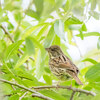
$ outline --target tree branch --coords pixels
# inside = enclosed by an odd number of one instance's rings
[[[75,96],[75,91],[73,91],[71,96],[70,99],[71,100],[73,100],[74,94]]]
[[[4,26],[0,25],[0,29],[1,27],[5,33],[11,41],[13,44],[14,42],[14,41],[12,37],[11,37],[9,32],[6,30]]]
[[[29,92],[27,91],[19,98],[19,100],[23,100],[21,99],[25,97],[25,95]]]
[[[45,100],[51,100],[46,97],[47,96],[44,97],[40,95],[36,94],[32,94],[32,97],[38,97]],[[52,98],[52,100],[53,100],[53,99]]]
[[[96,96],[96,94],[94,92],[81,89],[77,88],[75,88],[68,86],[61,86],[57,85],[59,86],[43,86],[33,87],[31,88],[38,89],[44,89],[48,88],[46,89],[55,88],[59,88],[71,90],[75,92],[85,93],[85,94],[89,95]]]
[[[40,93],[36,91],[26,87],[18,84],[16,83],[11,82],[3,79],[0,79],[1,82],[8,83],[8,84],[16,86],[23,89],[32,93],[35,93],[36,95],[36,97],[42,98],[46,100],[54,100],[50,98],[45,96]]]
[[[0,29],[1,27],[5,33],[11,41],[13,44],[15,42],[8,31],[6,30],[4,26],[0,25]],[[19,54],[24,54],[24,52],[20,49],[17,50],[21,53]],[[28,57],[33,61],[35,60],[31,57]]]

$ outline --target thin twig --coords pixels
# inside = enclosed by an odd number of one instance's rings
[[[19,100],[23,100],[21,99],[25,97],[25,95],[29,92],[27,91],[19,98]]]
[[[73,91],[71,96],[70,99],[71,100],[73,100],[74,94],[75,96],[75,91]]]
[[[81,89],[77,88],[75,88],[68,86],[40,86],[36,87],[32,87],[32,88],[37,89],[44,89],[48,88],[46,89],[55,88],[59,88],[71,90],[77,92],[84,93],[88,95],[96,96],[96,94],[94,92]]]
[[[37,94],[32,94],[32,97],[38,97],[45,100],[51,100],[46,97],[44,97],[40,95],[40,96]],[[53,98],[52,100],[54,100]]]
[[[5,33],[11,41],[13,44],[15,42],[8,31],[6,29],[4,26],[0,25],[0,29],[1,27]],[[24,54],[24,52],[20,49],[17,50],[21,53],[19,54]],[[34,60],[34,58],[30,57],[29,57],[33,62]]]
[[[3,95],[3,97],[10,96],[13,94],[6,94],[8,95]]]
[[[9,32],[8,32],[4,26],[0,25],[0,29],[1,27],[5,33],[11,41],[13,44],[14,42],[14,41],[12,37],[11,37]]]
[[[14,86],[12,85],[10,86],[13,88],[11,89],[16,90]]]
[[[41,98],[45,98],[45,100],[54,100],[50,98],[45,96],[42,94],[36,91],[26,87],[16,83],[12,82],[2,79],[0,79],[1,82],[8,83],[8,84],[16,86],[30,92],[33,93],[37,94],[37,97]]]

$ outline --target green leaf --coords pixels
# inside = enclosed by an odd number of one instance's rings
[[[28,27],[32,27],[32,25],[27,21],[21,21],[21,26],[25,29]]]
[[[0,27],[0,38],[1,40],[4,36],[4,33],[2,29]]]
[[[90,11],[89,14],[95,18],[97,20],[99,20],[100,18],[100,14],[98,12],[94,11]]]
[[[41,90],[40,92],[45,95],[55,100],[69,100],[60,94],[52,90]]]
[[[41,45],[39,41],[36,41],[38,40],[33,37],[30,37],[30,38],[33,42],[35,46],[36,46],[42,51],[44,51],[45,50],[42,44]]]
[[[56,8],[60,8],[63,4],[64,0],[57,0],[55,1],[56,5]],[[52,0],[52,1],[53,1],[54,0]]]
[[[32,41],[28,36],[25,40],[26,44],[26,50],[29,56],[30,55],[31,55],[35,53],[35,49]]]
[[[0,23],[3,22],[7,22],[9,20],[7,15],[1,17],[0,15]]]
[[[65,38],[64,29],[64,24],[62,20],[57,20],[54,25],[54,30],[55,32],[61,39],[66,40]]]
[[[7,10],[12,11],[16,10],[20,10],[22,8],[21,5],[22,4],[21,1],[17,1],[19,0],[15,1],[9,0],[9,2],[7,2],[7,0],[5,2],[5,4],[4,9]]]
[[[66,45],[62,43],[61,45],[60,45],[65,55],[69,57],[71,59],[70,55],[68,54],[67,49],[68,49]]]
[[[17,69],[13,70],[15,73],[14,74],[24,80],[22,80],[25,86],[30,86],[31,87],[31,86],[36,86],[39,85],[39,83],[38,80],[34,77],[34,75],[32,75],[33,74],[24,69],[24,70],[20,68],[17,68]],[[27,83],[27,82],[29,82]],[[28,84],[28,83],[30,83]],[[30,86],[30,85],[32,85]]]
[[[70,0],[67,0],[66,5],[65,3],[64,10],[67,12],[69,10],[70,6]]]
[[[11,67],[11,64],[8,63],[8,64],[3,63],[2,69],[1,67],[2,72],[6,73],[9,77],[14,78],[15,78],[15,76],[11,69],[12,65]]]
[[[85,37],[92,36],[100,36],[100,33],[98,32],[90,32],[86,33],[83,33],[84,38]],[[78,34],[75,36],[80,37],[80,34]]]
[[[1,84],[0,82],[0,86],[1,90],[4,90],[0,92],[3,92],[5,94],[11,94],[11,93],[13,90],[10,84],[5,83]]]
[[[72,43],[73,34],[72,30],[69,29],[67,23],[65,21],[64,25],[65,24],[64,28],[67,33],[67,37],[69,44],[73,45],[77,45],[73,42]]]
[[[19,59],[15,65],[14,69],[15,67],[15,69],[22,65],[28,58],[29,60],[29,55],[26,54],[28,53],[24,53],[20,59],[19,57]]]
[[[100,49],[100,38],[99,36],[97,44],[97,48]]]
[[[8,28],[7,26],[8,30],[10,30],[14,29],[14,27],[12,23],[8,21]]]
[[[79,25],[83,23],[84,22],[82,22],[77,18],[73,16],[69,18],[65,21],[66,26],[67,26],[74,24],[72,25],[77,24]]]
[[[100,0],[97,0],[98,9],[100,12]]]
[[[82,26],[82,31],[87,31],[86,25],[84,23]]]
[[[73,42],[72,43],[73,34],[71,30],[67,29],[67,36],[69,44],[73,45],[77,45]]]
[[[100,82],[90,82],[88,85],[96,90],[100,92]]]
[[[21,30],[19,29],[17,29],[14,36],[14,41],[18,41],[20,37],[21,33]]]
[[[45,69],[44,69],[46,73],[51,73],[51,72],[49,68],[50,67],[45,67]]]
[[[51,15],[50,14],[53,10],[54,12],[55,5],[55,1],[53,0],[45,0],[44,4],[43,5],[43,10],[42,15],[43,17],[47,17]]]
[[[52,85],[52,81],[51,77],[45,74],[44,76],[43,74],[43,77],[47,84]]]
[[[15,13],[14,11],[14,16],[16,21],[21,21],[23,17],[22,13],[20,11],[16,11]]]
[[[80,32],[80,36],[83,41],[84,38],[84,36],[81,29]]]
[[[91,0],[91,10],[93,11],[96,7],[97,0]]]
[[[22,44],[23,40],[19,40],[21,41],[18,41],[8,46],[8,47],[5,54],[5,58],[7,61],[10,57],[12,55],[18,50],[20,45]]]
[[[91,99],[95,96],[90,95],[86,96],[87,95],[82,93],[81,96],[74,95],[74,100],[93,100]],[[91,91],[91,90],[90,89],[90,91]]]
[[[60,36],[59,38],[56,34],[53,42],[52,45],[60,45],[61,41],[60,40]]]
[[[100,93],[98,94],[91,99],[92,100],[99,100],[100,98]]]
[[[77,30],[81,29],[82,25],[83,24],[76,24],[78,25],[74,24],[76,25],[73,24],[71,25],[69,25],[69,29],[72,30]]]
[[[36,0],[34,1],[37,13],[40,17],[41,14],[43,9],[43,0]]]
[[[19,100],[19,95],[17,94],[13,94],[15,95],[10,96],[9,100]]]
[[[55,36],[54,29],[54,25],[52,25],[48,33],[46,39],[45,37],[44,46],[45,48],[51,46],[51,45],[53,41]]]
[[[27,12],[27,15],[32,17],[38,20],[40,19],[37,13],[38,12],[36,12],[31,9],[30,8]]]
[[[35,31],[36,29],[39,29],[42,26],[45,25],[46,23],[39,24],[35,26],[30,27],[24,31],[22,35],[23,35],[22,37],[22,39],[24,39],[29,36],[32,32]],[[24,35],[23,35],[24,34]]]
[[[74,7],[78,5],[81,1],[82,0],[72,0],[71,5],[72,6]]]
[[[38,79],[40,79],[44,71],[44,65],[45,67],[44,63],[45,65],[45,59],[47,55],[44,48],[40,48],[42,49],[39,49],[37,53],[38,53],[37,57],[36,66],[36,75]]]
[[[99,63],[93,59],[89,58],[85,58],[87,59],[82,60],[82,62],[88,61],[94,64],[95,64]]]
[[[100,63],[99,63],[95,65],[94,65],[86,72],[85,77],[87,80],[97,82],[95,81],[100,81]]]
[[[12,78],[11,79],[11,74],[0,74],[0,78],[7,80],[11,80]],[[1,69],[0,68],[0,70],[1,70]],[[3,73],[3,70],[2,71]]]
[[[43,67],[41,64],[41,57],[42,59],[41,55],[41,51],[39,49],[38,53],[37,58],[36,62],[37,60],[36,65],[36,75],[38,79],[40,78],[42,73],[43,69],[40,67],[42,66]],[[41,72],[41,68],[42,70]]]
[[[0,40],[0,53],[5,53],[6,45],[6,44],[5,40]]]
[[[48,30],[48,26],[50,25],[43,25],[45,26],[41,29],[36,37],[37,41],[40,37],[41,39],[42,34],[45,33],[46,30]]]

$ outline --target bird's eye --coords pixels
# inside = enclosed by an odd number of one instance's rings
[[[51,51],[54,51],[54,49],[51,49]]]
[[[76,72],[78,73],[79,71],[77,68]]]

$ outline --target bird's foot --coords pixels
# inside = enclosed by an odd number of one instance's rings
[[[57,84],[56,87],[57,91],[59,88],[59,84]]]
[[[68,87],[71,88],[72,88],[72,84]]]

